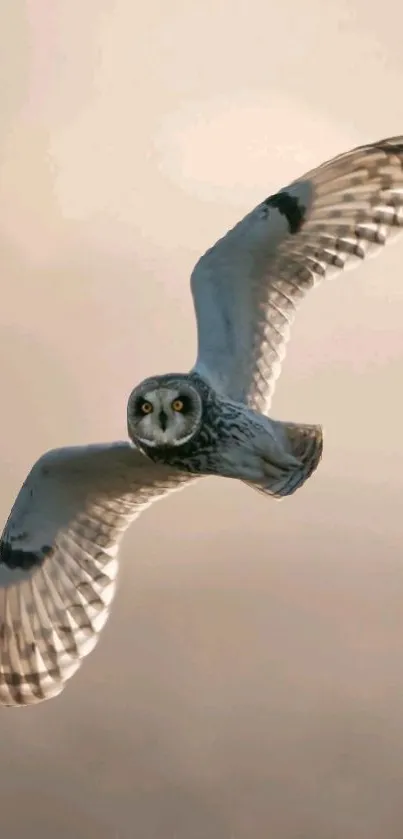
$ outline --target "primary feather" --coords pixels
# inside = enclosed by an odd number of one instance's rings
[[[55,450],[47,453],[37,461],[22,487],[9,517],[0,545],[0,704],[25,706],[57,695],[78,668],[82,660],[95,646],[107,618],[115,591],[118,568],[117,554],[120,541],[131,522],[151,503],[166,494],[185,485],[190,478],[161,464],[154,464],[127,442]]]
[[[403,226],[403,135],[356,148],[331,160],[312,170],[260,204],[202,256],[193,271],[191,282],[198,327],[198,354],[195,369],[221,393],[267,415],[297,307],[308,291],[322,279],[359,263],[366,257],[377,252]]]

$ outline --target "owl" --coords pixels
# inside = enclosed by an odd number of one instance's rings
[[[147,506],[207,475],[239,480],[261,493],[280,500],[301,488],[320,463],[323,439],[321,426],[279,421],[269,416],[271,400],[295,313],[307,292],[321,281],[379,251],[403,227],[403,135],[359,147],[324,163],[262,202],[200,258],[192,273],[191,283],[198,333],[197,359],[190,372],[151,376],[134,388],[127,402],[128,441],[58,449],[46,453],[34,464],[14,503],[0,541],[0,704],[21,708],[57,696],[96,644],[107,619],[116,588],[119,546],[128,527]]]

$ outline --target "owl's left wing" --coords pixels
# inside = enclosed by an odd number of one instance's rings
[[[323,164],[264,201],[202,256],[192,272],[191,284],[197,320],[198,340],[198,356],[194,369],[227,397],[243,402],[263,413],[267,413],[284,354],[291,324],[299,304],[309,290],[321,280],[362,262],[364,258],[378,251],[403,225],[403,135],[358,147]]]
[[[47,453],[36,462],[19,492],[0,541],[0,704],[22,706],[39,702],[57,695],[98,642],[99,634],[107,619],[115,591],[118,568],[117,555],[120,542],[126,529],[144,508],[167,493],[185,486],[191,478],[162,465],[155,464],[127,442],[58,449]]]

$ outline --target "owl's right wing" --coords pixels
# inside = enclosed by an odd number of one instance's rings
[[[267,414],[296,309],[308,291],[321,280],[360,263],[368,256],[376,252],[403,228],[403,135],[362,146],[324,163],[261,203],[200,258],[192,273],[191,284],[197,320],[198,354],[195,370],[226,396]]]
[[[79,667],[83,658],[94,648],[108,616],[116,585],[118,548],[124,532],[144,508],[167,493],[185,486],[192,478],[165,466],[155,464],[127,442],[52,450],[42,456],[32,468],[16,499],[0,541],[0,705],[25,706],[56,696]]]

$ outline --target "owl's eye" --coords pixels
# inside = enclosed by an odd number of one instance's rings
[[[148,401],[144,401],[141,405],[141,412],[144,414],[148,414],[152,412],[153,411],[153,407],[151,403]]]
[[[172,403],[172,409],[177,412],[179,412],[183,411],[184,408],[184,404],[182,400],[180,399],[175,399]]]

